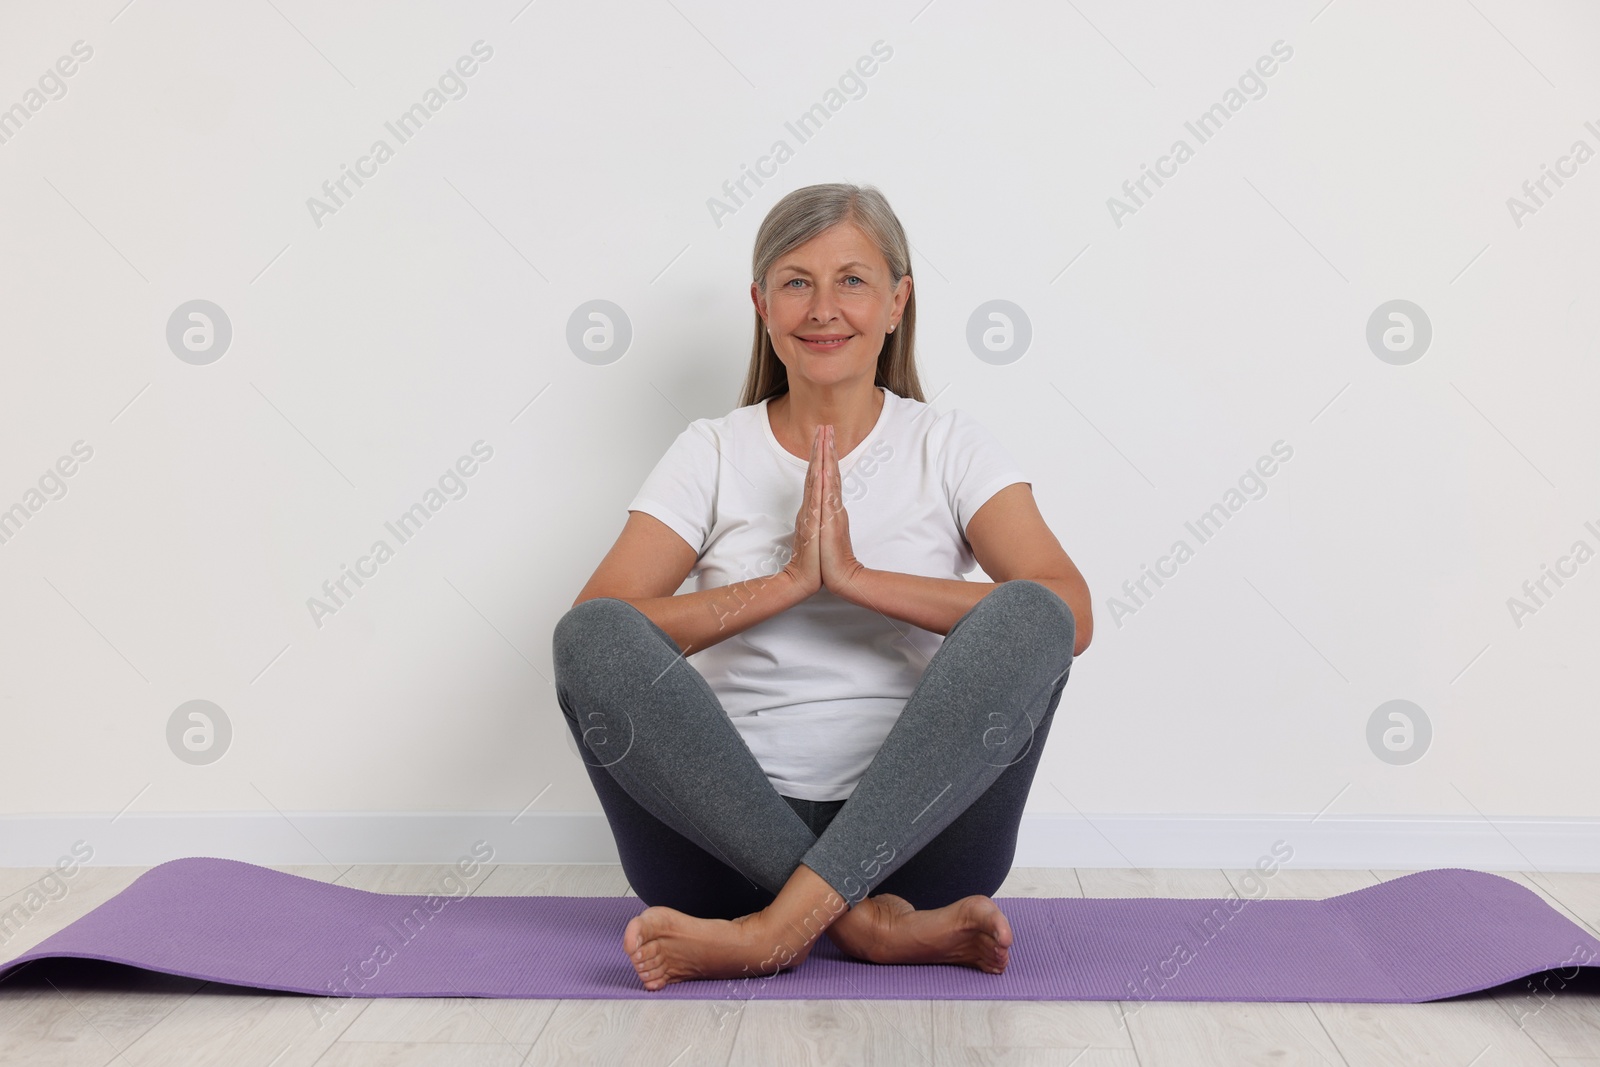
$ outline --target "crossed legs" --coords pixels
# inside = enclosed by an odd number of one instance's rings
[[[624,944],[649,989],[680,977],[769,972],[801,961],[824,929],[849,953],[886,962],[908,962],[902,942],[916,942],[927,957],[1003,970],[1010,929],[989,897],[1009,870],[1021,809],[1070,667],[1074,632],[1071,612],[1053,592],[1035,582],[1015,581],[999,585],[953,626],[849,800],[816,832],[796,811],[808,802],[790,801],[775,792],[702,676],[689,666],[670,637],[624,601],[602,598],[581,603],[563,617],[554,634],[557,694],[610,823],[630,882],[650,908],[628,926]]]

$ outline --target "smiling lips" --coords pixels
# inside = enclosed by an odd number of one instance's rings
[[[800,337],[800,340],[810,348],[821,351],[828,351],[836,349],[850,339],[847,335],[838,337],[818,337],[814,338]]]

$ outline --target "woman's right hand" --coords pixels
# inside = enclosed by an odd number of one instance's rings
[[[821,441],[823,430],[819,425],[814,435],[800,509],[796,519],[792,556],[781,572],[790,577],[807,598],[822,587],[820,540],[824,491],[823,481],[826,469],[821,452]]]

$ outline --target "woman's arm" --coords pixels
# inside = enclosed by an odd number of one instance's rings
[[[625,528],[572,605],[603,596],[627,601],[672,637],[686,656],[702,650],[798,604],[810,595],[783,571],[721,587],[674,595],[690,572],[697,558],[694,548],[666,524],[645,512],[630,511]]]
[[[942,635],[973,606],[1001,582],[1027,578],[1051,589],[1067,604],[1075,619],[1074,657],[1090,644],[1093,626],[1090,594],[1085,580],[1041,516],[1028,483],[1017,482],[995,493],[969,520],[966,535],[978,564],[995,581],[973,582],[861,568],[838,594],[849,601]]]

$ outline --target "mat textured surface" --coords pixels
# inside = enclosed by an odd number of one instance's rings
[[[1496,875],[1456,867],[1423,871],[1324,900],[1113,898],[997,898],[1015,931],[1008,969],[998,977],[958,966],[883,966],[846,958],[824,937],[801,967],[769,977],[676,983],[654,993],[642,989],[620,945],[624,924],[643,907],[635,897],[503,896],[391,896],[325,883],[234,860],[194,856],[153,867],[113,898],[0,968],[0,978],[36,958],[83,958],[256,989],[365,997],[475,996],[535,998],[1327,1001],[1420,1002],[1481,990],[1546,970],[1600,965],[1600,942],[1522,885]]]

